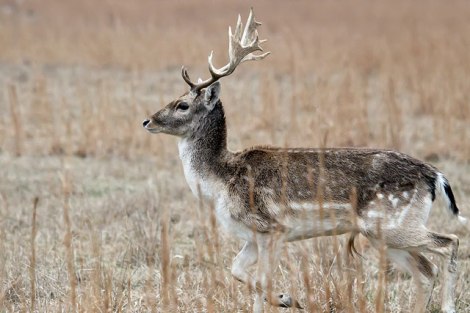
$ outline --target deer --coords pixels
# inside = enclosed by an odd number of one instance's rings
[[[410,274],[416,287],[415,312],[424,312],[430,299],[438,269],[425,254],[436,254],[444,260],[442,280],[442,312],[455,312],[455,289],[457,278],[457,256],[459,240],[456,235],[439,233],[427,229],[426,224],[433,203],[438,197],[444,200],[450,214],[465,224],[468,220],[460,215],[452,189],[446,177],[434,166],[397,151],[363,148],[284,148],[268,146],[257,146],[234,152],[228,149],[226,119],[220,96],[220,79],[230,75],[242,62],[262,60],[271,53],[262,49],[257,29],[261,24],[255,18],[251,8],[245,27],[242,23],[240,15],[233,33],[229,26],[228,64],[216,69],[213,63],[213,51],[208,58],[210,78],[192,82],[184,65],[181,70],[182,79],[190,86],[188,91],[143,121],[143,127],[152,134],[164,133],[178,137],[178,149],[186,181],[195,197],[211,201],[218,225],[230,236],[245,242],[233,261],[231,273],[234,278],[247,285],[254,294],[253,312],[264,312],[265,301],[274,306],[303,309],[298,300],[288,294],[276,294],[269,289],[269,278],[279,262],[279,255],[285,243],[322,236],[350,234],[348,246],[350,252],[354,250],[354,238],[361,233],[375,248],[385,244],[387,258],[398,267]],[[256,265],[253,275],[248,270]]]

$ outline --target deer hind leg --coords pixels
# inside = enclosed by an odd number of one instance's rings
[[[441,255],[447,261],[444,265],[442,283],[442,298],[441,311],[447,313],[452,313],[456,312],[454,298],[455,300],[455,287],[457,279],[457,255],[459,243],[458,237],[454,235],[441,234],[433,232],[429,232],[428,235],[430,242],[427,246],[427,251]]]
[[[420,229],[414,229],[408,230],[409,236],[396,236],[396,233],[385,235],[386,244],[390,247],[397,248],[393,250],[401,250],[408,251],[414,260],[414,264],[418,265],[418,269],[424,277],[426,272],[430,272],[429,267],[430,262],[420,253],[429,252],[442,256],[445,260],[445,264],[443,272],[442,285],[442,298],[441,311],[447,313],[455,313],[455,286],[457,278],[457,265],[456,261],[459,242],[458,237],[454,235],[439,234],[434,232],[429,231],[423,227]],[[424,294],[416,305],[426,305],[426,297]],[[415,311],[423,310],[425,309],[416,307]],[[401,230],[402,234],[406,233],[406,230]],[[434,272],[434,267],[431,267]]]
[[[422,254],[418,252],[390,248],[386,250],[388,258],[402,270],[407,272],[412,275],[414,283],[416,287],[416,299],[414,312],[424,312],[430,300],[434,286],[435,278],[437,274],[438,268],[432,263]]]
[[[410,254],[413,259],[414,269],[413,278],[415,282],[417,290],[417,298],[415,306],[425,309],[429,303],[434,289],[435,281],[438,271],[438,267],[428,260],[422,253],[414,252],[410,252]]]

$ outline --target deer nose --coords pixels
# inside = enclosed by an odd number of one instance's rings
[[[151,122],[149,121],[151,120],[147,119],[143,121],[143,127],[145,127]]]

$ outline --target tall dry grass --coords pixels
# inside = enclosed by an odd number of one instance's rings
[[[225,62],[227,25],[234,25],[237,13],[245,15],[252,4],[246,1],[214,2],[130,1],[5,1],[0,6],[0,106],[0,311],[159,312],[250,312],[251,292],[230,277],[230,265],[241,243],[218,233],[211,204],[195,202],[184,180],[173,138],[149,135],[139,127],[142,120],[187,89],[178,72],[182,64],[188,65],[192,76],[207,76],[206,57],[214,49],[217,65]],[[288,146],[364,146],[396,149],[437,164],[451,180],[462,212],[469,212],[470,108],[469,5],[464,1],[410,1],[345,3],[312,1],[257,1],[254,9],[263,24],[260,33],[269,40],[266,46],[273,54],[260,64],[242,65],[232,77],[223,80],[222,98],[227,114],[231,150],[257,144]],[[335,236],[291,244],[284,249],[279,268],[273,276],[272,290],[294,294],[309,312],[410,312],[414,300],[409,276],[392,271],[381,253],[367,248],[366,242],[358,242],[364,257],[351,259],[344,254],[345,238]],[[460,275],[456,289],[458,310],[464,311],[470,306],[468,234],[449,220],[441,207],[435,207],[429,228],[460,235]],[[429,307],[432,312],[439,308],[439,283]]]

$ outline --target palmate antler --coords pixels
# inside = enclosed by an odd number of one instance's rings
[[[212,78],[194,84],[190,79],[186,69],[183,65],[182,69],[182,77],[190,87],[192,91],[197,91],[207,87],[221,78],[230,75],[240,63],[253,60],[261,60],[271,53],[267,52],[260,54],[253,54],[257,51],[264,51],[260,45],[267,40],[259,40],[258,33],[256,28],[262,24],[255,20],[252,7],[244,30],[239,14],[237,24],[234,35],[232,34],[231,27],[229,27],[229,63],[219,69],[214,66],[212,61],[213,55],[212,51],[208,57],[209,69]]]

